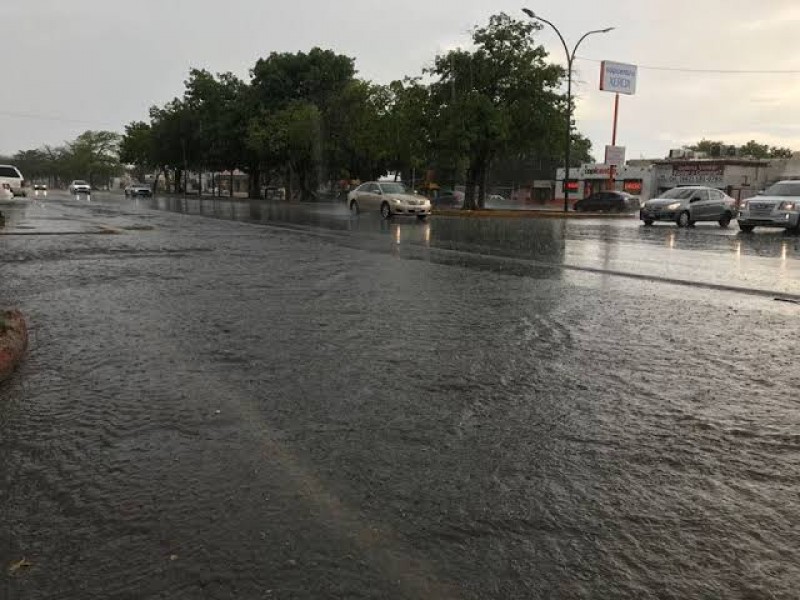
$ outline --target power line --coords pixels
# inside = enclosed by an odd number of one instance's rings
[[[741,75],[787,75],[800,74],[800,69],[776,70],[763,69],[755,70],[719,69],[688,68],[645,65],[637,65],[638,69],[655,71],[706,74]],[[601,63],[601,60],[578,56],[578,59],[586,62]]]
[[[51,121],[65,123],[88,125],[118,127],[119,124],[110,124],[112,123],[67,118],[59,116],[28,113],[5,111],[0,111],[0,116],[16,118],[21,118],[37,120]]]

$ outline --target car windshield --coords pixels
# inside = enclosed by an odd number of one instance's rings
[[[767,189],[764,195],[773,196],[800,197],[800,181],[796,182],[785,182],[776,184]]]
[[[400,194],[409,193],[407,188],[403,184],[399,183],[392,182],[390,183],[380,183],[380,186],[383,192],[387,194]]]
[[[86,181],[81,180],[77,180],[72,183],[75,185],[88,185]]]
[[[692,197],[696,193],[697,189],[695,188],[675,188],[668,191],[660,196],[661,199],[687,199]]]

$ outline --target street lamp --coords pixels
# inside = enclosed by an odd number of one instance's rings
[[[568,199],[569,193],[568,184],[570,168],[572,118],[572,81],[573,65],[578,48],[586,38],[592,35],[609,33],[615,29],[614,27],[607,28],[599,30],[593,30],[586,33],[580,38],[571,52],[570,51],[565,39],[557,27],[551,22],[537,15],[527,7],[521,10],[530,18],[539,21],[548,25],[555,31],[563,45],[567,57],[568,77],[567,102],[567,132],[565,156],[565,171],[563,184],[564,192],[564,212],[568,212]]]

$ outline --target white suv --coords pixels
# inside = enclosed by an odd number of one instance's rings
[[[752,231],[756,227],[770,227],[783,228],[793,232],[800,233],[800,181],[789,180],[778,182],[762,193],[745,201],[741,208],[738,223],[741,230],[747,233]]]
[[[9,165],[0,165],[0,184],[4,183],[8,183],[12,191],[15,196],[27,196],[26,192],[24,188],[25,182],[21,173],[15,166]]]

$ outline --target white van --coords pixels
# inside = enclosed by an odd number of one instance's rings
[[[24,188],[25,182],[22,174],[17,168],[11,165],[0,165],[0,184],[4,183],[8,183],[12,191],[15,196],[26,196],[26,192]]]

